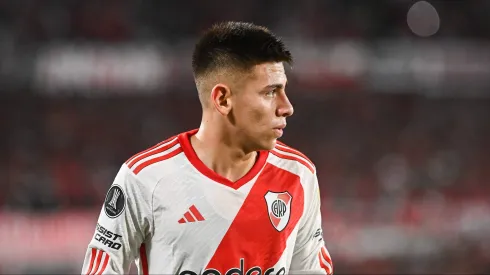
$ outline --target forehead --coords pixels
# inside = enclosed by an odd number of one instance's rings
[[[282,62],[278,62],[276,63],[265,63],[257,65],[253,67],[251,75],[251,79],[252,79],[265,85],[278,84],[284,84],[287,82],[287,78],[285,72],[284,66]]]

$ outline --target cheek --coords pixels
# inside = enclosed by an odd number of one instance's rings
[[[271,115],[270,112],[271,106],[269,106],[270,102],[264,101],[259,100],[255,98],[248,101],[249,102],[244,102],[243,107],[238,111],[237,115],[238,115],[243,127],[247,128],[251,131],[256,131],[261,129],[261,126],[268,126]]]
[[[260,109],[251,109],[250,112],[249,116],[252,121],[256,123],[262,123],[265,118],[265,116],[263,112],[262,113]]]
[[[265,128],[269,126],[270,122],[270,116],[267,110],[269,109],[262,107],[260,108],[251,108],[248,110],[247,119],[248,123],[247,123],[246,127],[248,127],[250,131],[255,132],[262,132]]]

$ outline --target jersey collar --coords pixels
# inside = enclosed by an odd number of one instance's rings
[[[258,157],[255,163],[248,173],[238,180],[234,182],[218,174],[214,171],[206,166],[198,157],[194,149],[191,144],[190,139],[191,136],[197,133],[198,129],[195,129],[190,131],[182,133],[178,136],[179,141],[187,158],[194,167],[202,174],[214,181],[227,186],[231,188],[238,189],[245,184],[254,178],[262,169],[266,163],[269,151],[258,151]]]

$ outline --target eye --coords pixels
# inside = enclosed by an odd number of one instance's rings
[[[266,92],[266,96],[270,97],[274,97],[276,95],[277,91],[277,89],[273,89],[275,90],[268,91]]]

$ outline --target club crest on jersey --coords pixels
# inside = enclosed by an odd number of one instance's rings
[[[107,193],[104,204],[104,209],[107,216],[111,218],[115,218],[119,216],[123,211],[125,208],[125,196],[123,190],[117,185],[113,185],[109,190]]]
[[[272,224],[276,230],[280,232],[286,227],[288,223],[290,218],[292,197],[288,192],[279,192],[281,193],[276,192],[268,191],[265,197],[269,218]]]

